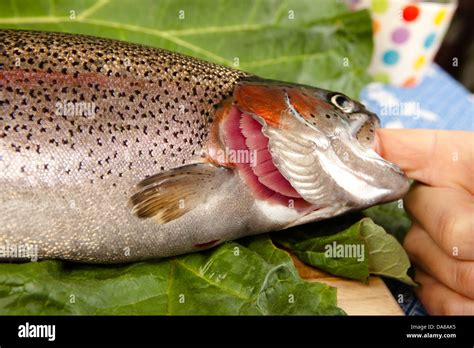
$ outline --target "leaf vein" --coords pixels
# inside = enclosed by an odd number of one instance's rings
[[[77,20],[82,20],[88,17],[89,17],[96,12],[101,8],[107,4],[111,0],[100,0],[85,10],[79,15],[77,16]]]
[[[211,281],[211,279],[205,277],[198,272],[197,272],[193,269],[189,267],[184,263],[176,259],[172,260],[182,267],[186,270],[210,284],[217,287],[234,296],[246,302],[251,302],[252,300],[251,298],[245,297],[229,288],[222,286],[222,284],[219,284],[215,282]]]

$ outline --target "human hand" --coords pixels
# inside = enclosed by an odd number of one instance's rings
[[[409,177],[417,181],[404,198],[404,206],[412,218],[412,225],[404,241],[404,246],[416,269],[415,280],[422,285],[415,291],[429,313],[441,315],[474,314],[474,136],[474,132],[407,129],[378,129],[376,150],[384,158],[399,165]]]

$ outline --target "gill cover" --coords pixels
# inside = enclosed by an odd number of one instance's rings
[[[247,80],[238,84],[234,92],[234,103],[242,113],[250,115],[262,125],[261,131],[268,139],[268,148],[274,164],[285,178],[304,200],[314,205],[316,209],[334,207],[334,213],[338,212],[363,208],[374,204],[399,198],[408,188],[407,178],[396,166],[380,157],[370,147],[374,138],[365,137],[361,142],[357,137],[362,127],[378,127],[379,123],[377,117],[363,108],[361,104],[353,102],[355,106],[348,113],[331,103],[332,92],[306,86],[289,84],[264,80]]]

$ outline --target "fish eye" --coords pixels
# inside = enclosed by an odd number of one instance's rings
[[[343,111],[347,113],[348,113],[352,112],[354,108],[354,104],[351,100],[344,96],[340,94],[335,94],[335,95],[331,97],[331,102],[337,107]]]

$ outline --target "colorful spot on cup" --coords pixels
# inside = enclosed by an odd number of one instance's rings
[[[393,65],[397,63],[399,59],[399,55],[397,51],[393,50],[387,50],[383,55],[383,62],[387,65]]]
[[[381,13],[385,12],[388,8],[389,4],[388,0],[372,0],[371,3],[371,10],[375,13]]]
[[[408,22],[414,21],[418,16],[419,14],[419,9],[417,6],[413,5],[407,5],[403,10],[403,19]]]
[[[435,16],[434,23],[436,25],[440,25],[443,20],[446,14],[446,10],[444,9],[440,9]]]
[[[426,60],[425,56],[424,55],[420,55],[415,61],[414,65],[414,69],[417,70],[421,68],[425,64]]]
[[[373,20],[372,25],[372,29],[374,34],[379,32],[380,30],[380,22],[377,20]]]
[[[408,39],[409,35],[409,31],[405,28],[403,27],[402,27],[395,29],[392,33],[392,41],[398,44],[404,43]]]
[[[431,47],[435,41],[436,35],[435,33],[430,33],[425,39],[424,44],[424,48],[427,49]]]
[[[373,75],[374,82],[375,81],[388,84],[389,82],[390,84],[390,76],[386,73],[380,72]]]
[[[411,76],[405,80],[402,85],[404,86],[402,87],[411,87],[415,85],[416,83],[416,78],[415,76]]]

